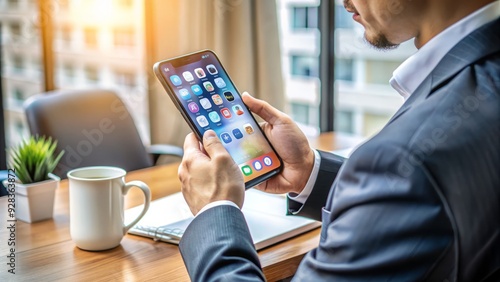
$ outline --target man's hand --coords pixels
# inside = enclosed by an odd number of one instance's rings
[[[220,200],[228,200],[233,202],[241,208],[243,205],[245,190],[243,176],[238,166],[233,160],[227,151],[223,146],[213,130],[207,130],[203,137],[203,146],[193,133],[188,134],[185,140],[184,147],[184,155],[178,171],[179,178],[182,183],[182,192],[184,197],[190,208],[191,212],[195,215],[206,205],[212,202]]]
[[[306,137],[291,118],[264,101],[253,98],[246,91],[242,96],[244,103],[248,106],[251,111],[259,116],[265,121],[261,127],[269,140],[283,161],[283,168],[281,173],[256,187],[257,189],[271,193],[285,193],[292,192],[299,193],[303,190],[312,171],[314,163],[314,152],[310,147]]]

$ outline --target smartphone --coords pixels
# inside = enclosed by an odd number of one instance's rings
[[[239,93],[215,53],[210,49],[158,62],[153,67],[155,74],[176,106],[200,141],[204,132],[210,129],[214,130],[224,146],[239,167],[244,179],[246,189],[250,188],[279,173],[282,167],[282,161],[266,137],[252,114],[243,102]]]

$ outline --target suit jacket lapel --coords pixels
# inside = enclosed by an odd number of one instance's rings
[[[447,83],[447,81],[467,66],[495,53],[500,52],[500,17],[495,20],[481,27],[466,37],[455,46],[440,62],[430,75],[432,76],[432,88],[430,94],[443,85]]]
[[[389,121],[386,126],[388,125],[407,111],[413,106],[424,100],[439,88],[446,84],[449,79],[453,78],[456,74],[469,65],[483,58],[500,51],[500,21],[500,17],[495,20],[477,29],[467,36],[447,53],[437,66]]]

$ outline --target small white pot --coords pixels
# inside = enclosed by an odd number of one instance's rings
[[[15,213],[16,219],[29,223],[45,220],[53,217],[54,202],[55,196],[55,191],[59,186],[60,178],[57,176],[49,173],[49,180],[29,184],[15,183]]]

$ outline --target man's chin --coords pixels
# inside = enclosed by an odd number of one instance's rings
[[[378,34],[374,36],[369,36],[365,31],[364,37],[365,41],[370,45],[375,48],[379,50],[389,50],[396,49],[401,44],[395,44],[389,41],[386,36],[382,34]]]

